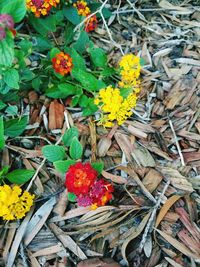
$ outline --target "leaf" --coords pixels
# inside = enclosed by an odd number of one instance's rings
[[[0,110],[6,107],[6,104],[0,100]]]
[[[5,82],[10,88],[19,89],[19,75],[17,70],[15,69],[10,69],[6,71],[4,75],[4,80]]]
[[[69,154],[70,152],[70,156],[71,158],[76,160],[81,158],[83,151],[82,145],[81,144],[78,140],[77,137],[74,137],[72,140],[70,147]]]
[[[77,197],[74,193],[68,192],[67,197],[70,202],[76,202],[76,199]]]
[[[120,184],[127,184],[127,180],[124,178],[118,175],[115,175],[110,173],[103,170],[102,169],[102,174],[104,178],[108,179],[115,183]]]
[[[85,70],[86,70],[86,64],[84,58],[73,48],[68,48],[68,46],[65,50],[66,53],[70,54],[71,58],[72,56],[72,61],[74,68]]]
[[[64,159],[66,155],[65,154],[65,150],[62,146],[54,145],[47,145],[42,147],[42,152],[45,157],[51,162],[56,162],[54,161],[62,160]]]
[[[94,103],[92,98],[89,98],[88,100],[88,104],[83,110],[83,115],[85,116],[89,116],[94,114],[98,109],[98,108]]]
[[[0,171],[0,179],[5,175],[8,173],[10,167],[8,166],[4,166]]]
[[[4,134],[4,130],[3,117],[0,117],[0,150],[2,150],[3,149],[5,145]]]
[[[85,90],[90,91],[97,91],[102,88],[106,87],[106,84],[102,81],[96,79],[92,74],[82,70],[83,69],[77,69],[73,68],[72,71],[72,75],[75,79],[81,83]]]
[[[0,65],[7,66],[5,67],[9,67],[11,66],[14,59],[14,42],[12,34],[13,33],[7,32],[6,38],[0,41]]]
[[[76,8],[71,6],[69,7],[67,7],[63,9],[63,13],[64,15],[72,24],[77,25],[81,22],[81,16],[79,16]]]
[[[98,48],[93,47],[88,50],[92,61],[95,66],[95,67],[99,67],[104,68],[107,64],[107,57],[103,49],[99,48]]]
[[[101,160],[101,162],[97,162],[91,163],[92,168],[96,170],[100,176],[100,174],[101,174],[104,168],[104,164]]]
[[[84,31],[83,30],[80,34],[79,38],[78,39],[74,44],[73,46],[76,51],[82,54],[82,53],[86,51],[86,49],[89,44],[90,39],[89,38],[88,34]]]
[[[57,88],[56,86],[49,88],[47,88],[45,92],[45,96],[46,94],[47,96],[55,99],[62,98],[62,99],[67,97],[71,95],[75,95],[78,94],[80,89],[76,86],[72,85],[68,83],[59,84]]]
[[[55,161],[53,164],[56,170],[61,173],[64,174],[67,172],[70,166],[76,163],[76,161],[74,160],[70,160],[70,159],[68,160],[63,160]]]
[[[4,123],[4,133],[6,136],[13,137],[20,136],[18,135],[22,134],[25,129],[28,122],[28,116],[24,116],[20,119],[16,118],[17,119],[11,119],[5,122]]]
[[[16,170],[15,170],[7,174],[6,177],[11,183],[17,184],[19,185],[25,183],[31,179],[35,172],[34,170],[20,169]]]
[[[74,137],[77,137],[78,139],[79,134],[78,129],[75,127],[71,127],[71,128],[67,130],[63,136],[62,140],[65,146],[70,146],[71,143]]]
[[[30,16],[29,20],[32,25],[36,31],[42,35],[43,36],[47,35],[48,32],[55,32],[56,30],[56,19],[54,15],[51,15],[45,18],[37,18],[33,16]]]
[[[8,14],[12,16],[14,20],[15,23],[17,23],[21,21],[24,17],[26,13],[26,9],[25,0],[1,0],[0,9],[1,7],[1,14]]]
[[[164,217],[167,213],[169,209],[173,206],[174,203],[182,197],[183,196],[178,195],[174,195],[172,196],[168,199],[167,200],[164,204],[160,210],[158,215],[156,219],[155,227],[156,229]]]
[[[54,48],[51,49],[50,54],[50,59],[52,60],[56,55],[60,53],[60,50],[59,49],[54,47]]]
[[[200,255],[198,255],[190,251],[190,249],[188,248],[183,244],[176,239],[172,237],[164,232],[157,229],[155,230],[168,242],[179,251],[185,255],[192,258],[200,260]]]

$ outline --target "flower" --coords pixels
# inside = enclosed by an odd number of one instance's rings
[[[73,66],[72,61],[72,59],[69,54],[64,54],[64,52],[62,52],[58,53],[54,58],[52,58],[53,67],[56,73],[58,73],[63,76],[70,73]]]
[[[70,166],[66,174],[66,188],[67,188],[69,192],[76,194],[78,196],[82,194],[83,195],[88,193],[92,184],[94,183],[97,178],[98,174],[95,169],[93,169],[89,162],[84,164],[79,162],[75,164],[71,166]]]
[[[0,217],[3,217],[4,220],[11,220],[20,219],[24,217],[25,215],[30,209],[33,204],[33,200],[35,196],[30,194],[29,192],[25,191],[22,194],[22,189],[18,186],[16,185],[12,187],[8,185],[3,185],[5,186],[0,186],[0,208],[1,206],[0,213]]]
[[[93,204],[92,201],[91,197],[87,195],[80,195],[79,197],[78,195],[77,202],[79,206],[81,206],[85,207],[89,206]]]
[[[136,92],[134,93],[139,93],[140,89],[140,83],[139,78],[141,69],[140,58],[132,54],[127,54],[122,57],[119,63],[120,69],[121,80],[119,83],[119,87],[124,88],[131,88]]]
[[[78,1],[72,5],[77,9],[78,14],[82,16],[88,16],[90,13],[90,9],[85,1],[81,0],[82,1]]]
[[[93,15],[93,16],[89,18],[86,22],[85,29],[86,32],[90,32],[95,30],[97,28],[98,24],[97,18],[96,15]]]
[[[103,179],[100,179],[96,181],[95,182],[92,186],[89,193],[90,197],[92,200],[92,205],[100,206],[104,206],[108,201],[112,199],[112,194],[114,190],[113,186],[108,182]]]
[[[26,0],[26,5],[27,9],[28,9],[35,14],[36,17],[44,16],[48,15],[52,7],[56,7],[60,2],[60,0]]]
[[[16,32],[14,28],[14,21],[12,17],[13,16],[11,16],[7,14],[1,14],[0,17],[0,40],[3,40],[6,36],[6,31],[7,29],[12,32],[15,37],[16,33]]]
[[[126,119],[132,115],[132,113],[131,109],[135,107],[137,101],[137,97],[135,93],[130,93],[127,98],[124,99],[120,94],[120,90],[118,88],[114,88],[111,86],[109,86],[105,88],[100,90],[99,95],[95,98],[94,103],[99,106],[102,116],[99,122],[99,124],[103,125],[106,127],[111,127],[115,124],[113,122],[116,120],[119,125],[123,124]]]

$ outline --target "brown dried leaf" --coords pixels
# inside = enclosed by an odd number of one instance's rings
[[[150,169],[150,170],[146,175],[142,181],[142,182],[148,191],[151,193],[156,189],[162,180],[163,178],[161,174],[157,171],[153,169]]]
[[[53,210],[53,212],[60,216],[63,216],[67,206],[68,201],[67,194],[67,190],[64,190],[60,195],[56,205],[55,206]]]
[[[49,128],[50,130],[57,129],[61,129],[63,125],[64,115],[64,105],[60,103],[56,100],[52,101],[49,107]]]
[[[122,177],[117,175],[111,174],[105,171],[101,171],[103,172],[101,173],[103,176],[104,177],[107,179],[108,179],[115,183],[120,184],[126,184],[127,182],[127,180],[126,179]]]

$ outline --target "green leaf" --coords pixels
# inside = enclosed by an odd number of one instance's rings
[[[11,66],[14,59],[14,42],[12,34],[13,33],[7,32],[6,38],[0,41],[0,65],[7,66],[5,67],[9,67]]]
[[[90,73],[86,72],[81,69],[72,68],[72,75],[75,79],[81,83],[85,90],[90,91],[97,91],[102,88],[106,87],[105,83],[103,81],[99,80],[98,80]]]
[[[40,36],[38,36],[34,37],[36,36],[33,37],[34,43],[33,47],[39,52],[43,52],[44,51],[49,50],[51,49],[52,45],[51,41],[50,41],[44,37]]]
[[[71,127],[71,128],[67,130],[63,136],[62,140],[65,146],[70,146],[71,143],[73,138],[76,137],[78,138],[79,134],[78,129],[75,127]]]
[[[77,138],[78,137],[74,137],[72,140],[70,147],[69,152],[71,158],[76,160],[81,158],[83,152],[83,148],[81,144]]]
[[[70,95],[75,95],[80,92],[79,91],[80,89],[73,85],[67,83],[63,84],[65,83],[61,84],[59,84],[58,87],[54,86],[55,87],[48,88],[46,89],[45,94],[46,95],[49,97],[54,98],[65,98],[69,96]]]
[[[42,147],[42,152],[45,157],[51,162],[56,162],[54,161],[62,160],[66,157],[65,150],[62,146],[54,145],[47,145]]]
[[[82,95],[81,96],[79,100],[79,105],[84,108],[85,107],[87,107],[89,103],[89,98],[85,95],[84,94]]]
[[[59,55],[60,51],[58,48],[52,48],[50,52],[50,57],[51,61],[53,57],[54,58],[58,53]]]
[[[144,58],[140,58],[140,65],[143,66],[145,65],[145,61]]]
[[[56,30],[56,19],[54,15],[51,15],[45,18],[37,18],[33,16],[30,16],[29,20],[32,25],[36,31],[42,35],[43,36],[47,35],[48,32],[55,32]]]
[[[89,102],[87,106],[87,108],[86,106],[83,110],[83,115],[85,116],[89,116],[94,114],[98,109],[98,108],[94,103],[92,97],[90,100],[89,98]]]
[[[120,94],[123,98],[127,98],[129,94],[130,94],[134,91],[133,90],[132,88],[121,88],[120,90]]]
[[[70,166],[75,164],[77,162],[74,160],[70,160],[71,159],[67,160],[60,160],[53,163],[54,166],[57,171],[63,174],[65,174],[68,170],[68,169]]]
[[[28,116],[24,116],[20,119],[16,118],[17,119],[12,119],[5,122],[4,123],[4,133],[6,136],[13,137],[20,136],[18,135],[22,134],[25,129],[28,122]]]
[[[10,167],[8,166],[4,166],[0,171],[0,179],[4,177],[8,172]]]
[[[0,100],[0,110],[6,107],[6,104]]]
[[[67,21],[70,21],[72,24],[77,25],[81,22],[81,16],[79,16],[76,8],[71,6],[69,7],[64,8],[63,12],[65,17],[69,20]]]
[[[80,34],[79,38],[78,39],[74,44],[73,46],[76,51],[82,54],[82,53],[86,51],[87,46],[89,46],[90,39],[89,38],[88,34],[84,31],[83,30]]]
[[[74,25],[72,25],[69,21],[65,27],[64,38],[65,45],[68,45],[73,42],[73,39],[75,34],[74,29]]]
[[[99,48],[91,47],[93,48],[88,49],[88,51],[90,55],[92,61],[95,66],[95,67],[99,67],[104,68],[107,64],[107,57],[103,49]]]
[[[32,85],[33,89],[38,90],[40,89],[40,86],[42,82],[40,78],[41,77],[37,77],[32,80]]]
[[[91,165],[93,168],[94,169],[98,172],[99,176],[101,174],[104,168],[104,163],[102,162],[93,162],[95,163],[91,163]]]
[[[11,183],[17,184],[19,185],[25,183],[31,179],[35,172],[34,170],[20,169],[16,170],[15,170],[7,174],[6,177]]]
[[[17,115],[18,111],[18,107],[15,105],[11,106],[8,106],[5,111],[7,113],[10,115],[15,116],[13,115]]]
[[[16,23],[20,22],[24,17],[26,13],[26,9],[25,0],[1,0],[0,9],[1,7],[1,14],[8,14],[12,16],[15,22]]]
[[[79,102],[79,100],[81,96],[82,95],[77,95],[73,97],[72,100],[71,105],[72,107],[76,106]]]
[[[19,75],[17,70],[15,69],[10,69],[6,71],[4,75],[4,80],[6,84],[10,87],[15,89],[19,89]]]
[[[67,197],[70,202],[76,202],[76,199],[77,197],[74,193],[68,192]]]
[[[85,70],[86,70],[86,64],[84,58],[79,54],[77,52],[74,48],[65,48],[65,52],[69,54],[70,54],[71,58],[72,56],[72,61],[74,68]]]
[[[105,67],[101,72],[101,75],[105,77],[109,77],[115,74],[116,72],[117,71],[113,68],[109,67]]]
[[[4,135],[4,130],[3,117],[0,117],[0,150],[4,148],[5,144]]]

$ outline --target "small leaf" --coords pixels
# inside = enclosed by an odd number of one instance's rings
[[[28,116],[24,116],[20,119],[16,118],[17,119],[12,119],[5,122],[4,123],[4,133],[6,136],[13,137],[20,136],[18,135],[22,134],[25,129],[28,122]]]
[[[77,137],[74,137],[72,140],[70,147],[69,154],[70,152],[70,156],[71,158],[76,160],[81,158],[83,151],[82,145],[81,144],[78,140]]]
[[[72,61],[74,68],[78,68],[84,70],[86,70],[86,64],[84,58],[73,48],[67,48],[69,47],[65,48],[65,52],[69,54],[70,54],[71,58],[72,56]]]
[[[74,193],[68,192],[67,197],[70,202],[76,202],[76,199],[77,197]]]
[[[91,163],[92,168],[96,170],[100,176],[100,174],[101,174],[104,168],[104,163],[102,162],[93,162],[95,163]]]
[[[73,138],[76,137],[78,138],[79,134],[78,129],[75,127],[71,127],[71,128],[67,130],[63,136],[63,137],[62,139],[65,146],[70,146],[71,143]]]
[[[89,53],[92,61],[95,66],[95,67],[99,67],[104,68],[107,64],[107,57],[103,49],[99,48],[97,48],[93,47],[89,49]]]
[[[47,145],[42,147],[42,152],[45,157],[51,162],[56,162],[54,161],[62,160],[64,159],[66,155],[65,154],[65,150],[62,146],[54,145]]]
[[[6,71],[4,75],[4,80],[6,84],[10,87],[15,89],[19,89],[19,75],[17,70],[13,69],[10,69]]]
[[[6,104],[0,100],[0,110],[6,107]]]
[[[64,15],[72,24],[77,25],[81,22],[81,16],[79,16],[76,8],[71,6],[70,7],[64,8],[63,13]]]
[[[8,166],[4,166],[0,171],[0,178],[8,173],[10,167]]]
[[[0,150],[4,148],[5,144],[4,135],[4,130],[3,117],[0,117]]]
[[[31,179],[35,172],[36,171],[24,169],[17,169],[19,170],[15,170],[7,174],[6,177],[11,183],[14,183],[19,185],[25,183]]]
[[[76,163],[76,161],[74,160],[70,160],[70,159],[68,160],[60,160],[53,163],[54,166],[57,171],[63,174],[65,174],[68,170],[70,166]]]
[[[6,38],[0,41],[0,65],[6,66],[7,67],[11,66],[14,59],[14,42],[12,34],[13,33],[7,32]]]

